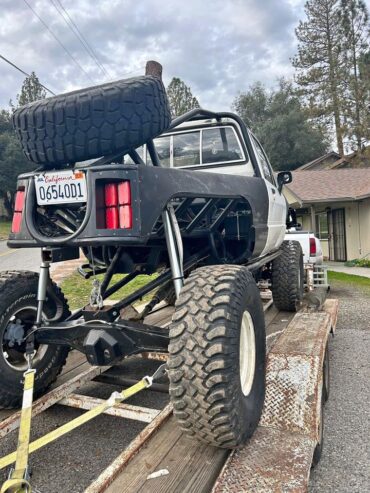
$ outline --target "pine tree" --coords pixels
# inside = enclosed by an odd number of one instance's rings
[[[343,96],[346,65],[343,44],[343,31],[341,27],[338,0],[308,0],[305,5],[306,21],[300,21],[296,34],[298,41],[298,53],[292,62],[297,71],[296,80],[307,99],[313,115],[318,118],[331,119],[334,123],[338,151],[342,156],[344,152],[343,139]]]
[[[347,75],[347,89],[345,111],[348,129],[348,135],[351,140],[356,142],[358,151],[361,151],[366,141],[370,139],[369,131],[369,107],[370,101],[369,80],[366,78],[369,77],[369,57],[365,57],[370,50],[368,38],[369,36],[369,18],[367,9],[365,3],[361,0],[341,0],[341,6],[340,13],[344,36],[348,70]],[[367,77],[363,76],[367,73]]]
[[[174,77],[167,88],[167,94],[170,104],[172,117],[176,117],[181,115],[192,109],[200,107],[199,103],[196,97],[194,97],[190,88],[179,78]]]
[[[31,72],[30,76],[25,78],[24,82],[23,82],[20,94],[17,95],[17,105],[18,107],[38,100],[46,98],[46,93],[45,89],[41,85],[39,80],[35,73],[36,72]]]

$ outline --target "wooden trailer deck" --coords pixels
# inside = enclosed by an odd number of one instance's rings
[[[180,493],[239,491],[281,491],[281,486],[294,476],[295,491],[306,491],[310,465],[317,426],[317,390],[321,384],[318,368],[322,363],[323,351],[329,331],[336,326],[337,300],[329,300],[325,303],[323,312],[294,314],[278,311],[269,301],[265,302],[265,310],[268,356],[268,369],[275,380],[280,372],[270,368],[281,354],[287,341],[294,341],[290,350],[300,359],[299,346],[314,363],[305,368],[315,368],[316,373],[307,375],[301,372],[298,377],[308,379],[307,392],[294,400],[297,395],[284,391],[290,397],[288,408],[283,406],[272,413],[268,398],[276,398],[276,388],[272,389],[267,376],[267,403],[261,425],[245,450],[252,446],[259,452],[253,456],[258,470],[258,462],[264,454],[262,447],[269,448],[266,431],[274,436],[276,445],[283,439],[288,449],[284,457],[290,461],[289,453],[303,453],[306,460],[299,460],[299,468],[280,467],[278,460],[274,472],[273,462],[277,459],[270,453],[271,464],[263,463],[255,479],[254,465],[249,462],[250,452],[246,461],[242,451],[232,452],[208,446],[189,439],[179,430],[171,413],[171,406],[167,405],[161,412],[124,403],[117,415],[125,418],[125,413],[135,413],[131,418],[149,423],[109,467],[102,472],[96,470],[96,479],[84,492],[95,493],[106,491],[110,493],[162,492]],[[82,354],[71,352],[66,366],[52,390],[34,404],[34,415],[56,403],[77,407],[83,407],[74,401],[74,392],[85,382],[91,380],[105,382],[130,384],[131,380],[117,373],[116,368],[92,368]],[[2,410],[0,414],[0,438],[17,428],[19,420],[16,412]],[[169,323],[173,308],[165,307],[148,316],[145,322],[164,326]],[[303,401],[305,414],[294,414],[291,409],[282,425],[279,421],[272,422],[274,413],[287,413],[287,409],[295,405],[302,406],[302,398],[309,398],[310,404],[308,408]],[[302,347],[302,341],[296,331],[303,333],[308,328],[308,339],[312,341]],[[166,391],[166,384],[159,384],[155,391]],[[117,426],[129,426],[130,422],[118,420]],[[302,436],[306,448],[301,450],[299,441]],[[109,445],[109,436],[106,444],[99,443],[100,450]],[[155,478],[147,479],[153,473],[163,474]],[[296,432],[296,441],[286,439],[292,436]],[[83,404],[85,409],[89,402],[88,398]],[[83,427],[74,433],[84,433]],[[283,338],[285,333],[288,337],[285,344]],[[85,465],[91,469],[95,464]],[[161,355],[157,355],[158,359],[163,359]],[[294,430],[288,429],[293,424]],[[263,475],[268,471],[267,478]]]

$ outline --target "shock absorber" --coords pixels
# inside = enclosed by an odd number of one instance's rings
[[[182,248],[181,236],[176,219],[173,209],[171,210],[171,206],[167,206],[162,215],[162,219],[164,226],[165,235],[168,253],[176,297],[178,298],[179,295],[184,283]],[[177,234],[175,228],[178,228]]]

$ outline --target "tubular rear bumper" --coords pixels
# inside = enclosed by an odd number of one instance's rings
[[[151,237],[154,227],[163,210],[171,199],[192,197],[199,198],[240,199],[247,201],[251,207],[255,234],[255,243],[254,256],[259,255],[266,243],[267,231],[268,198],[266,188],[262,179],[255,177],[234,176],[230,175],[145,166],[112,164],[82,168],[86,173],[88,191],[87,222],[76,238],[66,241],[52,240],[52,246],[91,246],[112,245],[146,245]],[[132,229],[97,229],[97,211],[95,195],[98,180],[109,182],[113,180],[129,180],[131,185],[133,220]],[[12,248],[31,247],[50,247],[50,239],[46,236],[37,241],[32,233],[35,226],[33,221],[34,211],[37,206],[35,193],[30,181],[34,179],[35,172],[19,176],[18,185],[26,188],[26,204],[22,219],[21,231],[17,234],[10,234],[8,246]]]

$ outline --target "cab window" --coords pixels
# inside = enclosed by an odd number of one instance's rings
[[[202,132],[202,163],[204,164],[237,161],[244,159],[240,145],[232,128],[230,127],[220,127],[218,128],[214,128],[204,129]]]
[[[181,167],[185,166],[198,165],[201,163],[200,158],[200,133],[198,130],[197,132],[181,133],[173,135],[173,167]]]
[[[171,167],[171,136],[164,136],[154,140],[155,146],[160,162],[163,167]],[[151,161],[150,154],[146,148],[146,161],[145,159],[146,164],[152,164],[152,159]]]
[[[262,147],[254,136],[252,134],[252,138],[257,156],[257,158],[261,166],[264,176],[271,184],[276,185],[275,182],[273,175],[272,169],[262,148]]]

